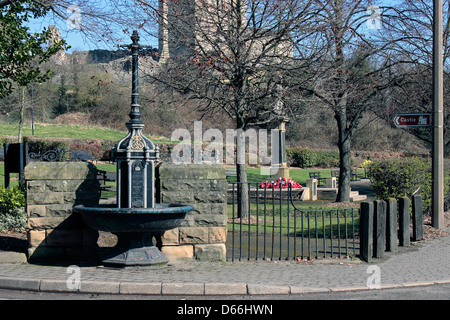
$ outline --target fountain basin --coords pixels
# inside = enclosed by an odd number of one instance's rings
[[[110,232],[116,235],[119,238],[117,244],[103,262],[105,266],[125,267],[132,266],[146,266],[166,264],[169,260],[162,253],[153,243],[152,238],[168,230],[178,227],[185,218],[186,213],[193,210],[193,206],[174,204],[156,204],[154,208],[118,208],[114,205],[93,205],[89,206],[81,205],[74,206],[74,211],[80,213],[83,219],[88,226],[96,230]]]

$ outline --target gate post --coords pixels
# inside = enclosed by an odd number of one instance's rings
[[[423,239],[423,206],[422,199],[421,195],[414,195],[412,199],[413,217],[413,241],[419,241]]]
[[[399,245],[402,246],[409,246],[410,244],[410,199],[406,197],[403,197],[399,199]]]
[[[360,255],[361,259],[371,263],[373,254],[373,250],[372,246],[373,242],[373,202],[361,202],[360,225]]]
[[[374,250],[374,257],[378,258],[382,258],[384,254],[385,249],[386,229],[386,205],[385,201],[381,200],[375,200],[374,219],[374,244],[373,242],[374,247],[373,252]]]
[[[398,251],[398,241],[397,218],[397,200],[393,198],[387,200],[386,221],[386,251],[389,251],[395,253]]]

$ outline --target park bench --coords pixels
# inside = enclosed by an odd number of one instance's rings
[[[356,181],[360,180],[364,175],[365,174],[359,173],[358,174],[358,169],[351,169],[351,180]]]
[[[317,185],[319,186],[325,184],[326,178],[321,177],[321,173],[319,172],[309,172],[309,175],[310,179],[317,179],[318,184]]]
[[[108,172],[103,170],[97,170],[97,179],[100,183],[100,187],[101,191],[103,191],[112,189],[113,186],[111,185],[107,185],[106,182],[109,181],[116,181],[116,174],[112,172]]]
[[[364,177],[365,175],[366,174],[358,173],[358,169],[351,169],[351,180],[353,181],[357,181],[361,179],[361,177]],[[337,183],[339,180],[340,170],[331,170],[331,177],[335,177]]]
[[[340,181],[339,180],[340,172],[340,170],[331,170],[331,177],[332,177],[336,178],[336,182]]]
[[[77,150],[69,150],[70,154],[70,161],[96,161],[96,160],[93,156],[91,151]]]

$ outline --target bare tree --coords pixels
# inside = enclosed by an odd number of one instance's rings
[[[388,7],[382,8],[371,6],[371,1],[359,1],[337,0],[330,1],[316,0],[315,5],[321,9],[309,23],[314,23],[316,27],[302,42],[298,42],[298,51],[310,55],[311,67],[299,78],[298,85],[301,91],[306,91],[313,95],[316,107],[322,108],[323,112],[333,112],[338,128],[338,146],[340,154],[340,165],[339,188],[337,201],[346,202],[350,200],[351,161],[351,148],[352,138],[365,112],[374,106],[374,99],[379,93],[392,85],[393,79],[386,76],[389,69],[399,61],[391,59],[397,50],[396,43],[400,40],[389,32],[389,27],[397,17],[397,13]],[[308,49],[304,51],[305,43]]]
[[[401,19],[395,29],[397,36],[403,40],[397,44],[401,47],[401,57],[404,62],[398,65],[392,70],[392,74],[396,76],[397,80],[395,86],[385,93],[386,108],[378,112],[379,116],[390,122],[395,113],[406,112],[432,112],[432,69],[433,13],[433,0],[402,0],[396,8]],[[448,112],[449,92],[448,81],[450,74],[450,27],[449,0],[444,0],[444,12],[443,56],[444,66],[444,104],[447,108],[444,114],[444,132],[446,155],[450,144],[450,116]],[[405,129],[431,146],[432,142],[431,131],[427,128]]]
[[[294,48],[291,33],[300,24],[304,25],[314,12],[311,8],[312,2],[304,0],[200,0],[196,1],[161,1],[157,6],[147,1],[140,1],[159,14],[159,23],[165,28],[159,33],[163,40],[160,46],[162,68],[149,76],[154,80],[164,84],[173,89],[183,93],[191,99],[199,99],[203,101],[203,112],[221,109],[234,121],[237,132],[237,180],[242,183],[242,198],[240,212],[243,217],[248,216],[247,199],[247,179],[245,157],[245,138],[244,133],[248,128],[265,124],[275,121],[283,115],[283,108],[275,108],[276,102],[281,100],[284,85],[283,74],[293,68],[299,68],[298,57],[293,53]]]

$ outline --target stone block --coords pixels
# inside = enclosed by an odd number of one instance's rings
[[[177,228],[175,228],[164,232],[161,237],[162,244],[165,245],[175,245],[179,244],[179,229]]]
[[[54,229],[56,228],[71,229],[84,227],[85,225],[80,215],[76,214],[73,214],[67,217],[48,217],[28,218],[28,227],[31,229],[40,229],[38,230],[47,229]]]
[[[201,261],[226,261],[226,248],[225,244],[196,244],[194,247],[194,251],[195,259]]]
[[[204,284],[202,283],[162,283],[162,294],[165,295],[204,295]]]
[[[55,204],[51,205],[46,205],[45,207],[46,209],[45,216],[52,217],[66,217],[72,214],[73,212],[73,204]]]
[[[44,245],[45,247],[45,242],[46,234],[45,230],[30,230],[27,232],[27,236],[28,242],[30,247],[36,247]]]
[[[325,188],[338,188],[336,180],[336,177],[327,177],[325,180]]]
[[[155,283],[149,283],[121,282],[120,285],[120,294],[142,294],[155,295],[159,295],[161,294],[162,286],[161,282]]]
[[[208,228],[209,238],[209,243],[225,243],[227,238],[227,227],[210,227]]]
[[[170,191],[166,191],[161,193],[161,202],[164,203],[169,203],[186,204],[190,204],[194,202],[193,192]]]
[[[82,246],[82,231],[79,229],[54,229],[52,230],[46,230],[46,243],[47,247],[56,247],[77,246]]]
[[[46,210],[47,206],[43,205],[27,205],[26,209],[28,218],[29,217],[45,217],[46,215]]]
[[[204,227],[211,227],[215,226],[218,227],[222,226],[226,226],[227,222],[227,217],[224,215],[216,215],[208,214],[210,215],[205,214],[199,215],[191,215],[187,214],[185,218],[181,225],[183,227],[193,227],[197,226]]]
[[[225,168],[221,165],[213,164],[176,164],[166,162],[156,167],[156,173],[157,179],[164,180],[176,178],[177,179],[198,179],[203,180],[226,179],[226,172]]]
[[[245,283],[205,283],[205,295],[246,295],[247,293],[247,284]]]
[[[317,179],[307,179],[306,182],[306,186],[310,191],[310,193],[309,200],[314,201],[318,200],[317,199],[317,189],[318,185],[317,183]]]
[[[227,216],[227,203],[225,198],[225,201],[222,203],[212,203],[211,206],[211,214],[214,215],[220,215]]]
[[[181,259],[181,260],[186,259],[193,259],[194,255],[194,246],[192,245],[182,245],[178,246],[164,246],[161,248],[161,252],[169,259],[169,262],[174,262]]]
[[[309,187],[305,187],[302,189],[302,193],[300,199],[302,201],[307,201],[311,200],[311,191]]]
[[[48,229],[53,229],[57,227],[62,223],[64,222],[65,218],[61,217],[40,217],[36,218],[28,218],[28,227],[31,229],[43,230]]]
[[[212,208],[212,204],[208,203],[194,203],[190,205],[192,205],[194,209],[190,212],[188,213],[189,215],[200,214],[211,214]]]
[[[93,164],[85,162],[32,162],[26,166],[24,172],[25,180],[75,180],[96,179],[97,169]]]
[[[65,254],[64,248],[54,248],[43,246],[39,246],[37,247],[32,247],[28,248],[28,260],[29,262],[33,262],[47,260],[51,260],[56,258],[59,259],[64,258]]]
[[[220,191],[225,192],[227,188],[227,184],[226,180],[213,179],[209,180],[200,180],[184,179],[168,178],[170,179],[160,181],[161,190],[169,190],[190,191],[194,190],[199,191]]]
[[[63,193],[47,192],[43,193],[28,193],[27,196],[27,205],[37,205],[56,204],[63,204],[64,202],[64,197]]]
[[[227,196],[226,192],[202,191],[203,192],[198,192],[194,193],[194,201],[198,203],[226,203],[227,197]]]
[[[202,227],[188,227],[184,228],[179,228],[179,240],[180,244],[189,244],[208,243],[209,239],[209,237],[208,228]]]
[[[56,192],[72,192],[76,190],[82,184],[84,180],[46,180],[45,183],[46,189],[47,191]]]
[[[42,193],[46,191],[45,188],[45,183],[44,181],[36,180],[34,181],[27,181],[26,185],[27,191],[27,193]]]

